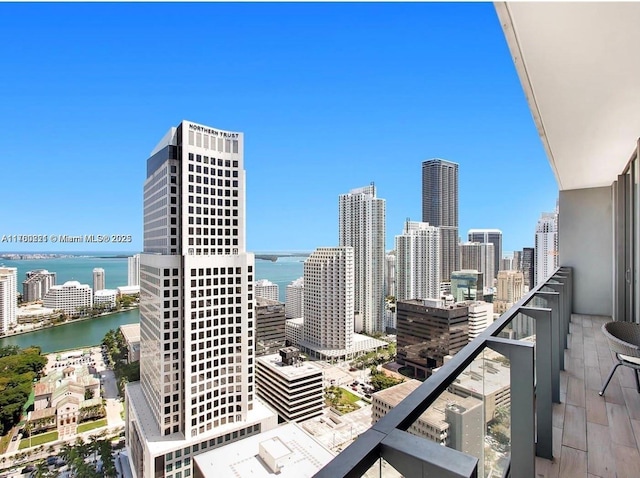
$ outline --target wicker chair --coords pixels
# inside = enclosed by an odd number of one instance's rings
[[[627,366],[634,369],[637,389],[640,394],[640,379],[639,375],[640,365],[640,324],[628,322],[608,322],[602,326],[603,333],[608,340],[610,350],[615,353],[618,362],[613,367],[599,395],[602,396],[606,389],[617,368],[621,365]]]

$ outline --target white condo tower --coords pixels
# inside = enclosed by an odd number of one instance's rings
[[[385,200],[376,197],[376,187],[372,184],[368,186],[354,189],[347,193],[339,196],[339,246],[350,246],[354,248],[355,279],[355,313],[361,315],[364,333],[384,332],[384,292],[385,252]]]

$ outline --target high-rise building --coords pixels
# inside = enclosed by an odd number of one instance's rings
[[[105,289],[105,272],[103,268],[93,268],[93,289],[94,293],[101,290]]]
[[[22,302],[31,302],[43,299],[51,286],[56,284],[56,272],[50,272],[47,270],[41,269],[39,270],[28,271],[26,274],[26,279],[22,283],[23,287]]]
[[[536,228],[535,241],[535,285],[543,282],[555,271],[558,266],[558,211],[550,213],[542,213],[541,217],[538,221]]]
[[[497,292],[494,301],[494,305],[497,313],[501,314],[505,312],[515,304],[524,294],[524,277],[523,272],[511,270],[503,270],[498,273],[497,288]]]
[[[535,249],[530,247],[525,247],[522,252],[521,269],[524,276],[524,280],[525,292],[531,289],[535,284]]]
[[[493,243],[466,242],[459,245],[460,257],[460,264],[461,270],[469,270],[473,269],[483,273],[483,288],[493,287],[493,282],[494,272],[493,268],[495,264],[494,255],[495,257],[495,251]]]
[[[512,270],[518,270],[522,271],[522,251],[514,251],[513,254]]]
[[[128,286],[140,286],[140,254],[133,255],[135,256],[128,257]]]
[[[295,280],[286,286],[285,295],[285,316],[287,319],[303,317],[304,299],[304,276]]]
[[[396,296],[398,300],[413,299],[440,298],[440,232],[439,228],[431,226],[427,223],[406,221],[402,235],[395,236],[396,266]]]
[[[384,332],[384,280],[385,258],[385,199],[376,198],[376,187],[372,184],[368,186],[351,190],[348,194],[339,195],[339,246],[349,246],[353,248],[355,269],[355,294],[354,311],[362,317],[363,329],[366,333]]]
[[[132,471],[135,478],[192,476],[192,457],[204,450],[222,446],[241,437],[257,433],[275,425],[278,418],[255,398],[254,367],[255,314],[254,279],[254,256],[245,250],[245,173],[243,165],[243,134],[183,121],[168,132],[152,152],[147,162],[147,176],[144,186],[144,247],[140,259],[140,380],[126,387],[127,419],[125,432]]]
[[[439,227],[441,236],[440,247],[441,281],[450,281],[451,273],[459,268],[458,247],[458,164],[441,159],[431,159],[422,162],[422,222],[427,222],[432,226]]]
[[[273,283],[266,279],[262,279],[255,282],[255,296],[267,299],[274,301],[279,301],[279,286]]]
[[[385,296],[396,296],[396,251],[392,251],[385,256]]]
[[[490,281],[497,277],[497,274],[500,269],[500,262],[502,258],[502,231],[498,229],[470,229],[468,232],[468,242],[491,243],[494,245],[494,260],[493,275],[489,277]]]
[[[315,250],[304,262],[304,319],[303,340],[316,347],[326,349],[340,349],[349,350],[353,348],[354,330],[354,291],[355,287],[354,270],[354,251],[352,247],[323,247]]]
[[[17,304],[17,268],[4,267],[0,267],[0,334],[6,334],[10,328],[17,324],[17,318],[16,314]]]
[[[256,296],[256,327],[255,334],[256,338],[255,343],[256,355],[261,356],[275,353],[281,348],[285,346],[285,304],[261,297]]]

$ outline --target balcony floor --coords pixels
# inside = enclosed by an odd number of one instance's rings
[[[553,417],[553,461],[536,458],[536,477],[630,477],[637,478],[640,474],[640,395],[637,391],[633,371],[627,367],[619,367],[606,390],[604,398],[597,394],[615,361],[600,327],[612,318],[573,314],[567,348],[565,352],[565,371],[561,371],[561,404],[554,404]]]

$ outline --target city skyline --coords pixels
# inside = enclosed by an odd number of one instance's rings
[[[139,192],[146,173],[137,158],[148,156],[158,130],[184,119],[246,133],[248,251],[308,251],[337,244],[336,196],[371,181],[387,203],[385,250],[393,249],[393,239],[408,217],[415,222],[421,218],[420,164],[426,159],[437,156],[460,164],[460,232],[475,228],[503,229],[505,252],[533,246],[536,222],[541,212],[552,210],[558,191],[527,106],[492,4],[165,4],[159,5],[5,4],[0,6],[3,39],[9,47],[1,55],[8,74],[0,78],[2,102],[12,114],[2,118],[4,128],[13,134],[1,140],[7,157],[6,194],[20,204],[19,214],[4,211],[0,236],[24,234],[131,234],[132,242],[117,244],[32,244],[0,243],[0,251],[142,250],[142,197]],[[161,64],[168,71],[192,64],[199,74],[180,76],[150,74]],[[185,31],[181,42],[159,38],[154,33],[165,27]],[[520,169],[524,173],[506,183],[499,180],[506,169]],[[528,187],[531,176],[536,176],[536,190]],[[488,184],[481,196],[476,186]],[[314,230],[313,235],[296,232]]]

